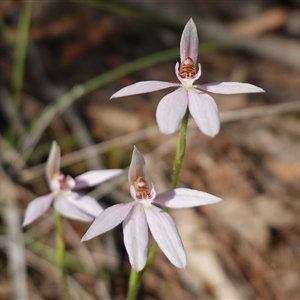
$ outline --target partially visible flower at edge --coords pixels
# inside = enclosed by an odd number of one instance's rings
[[[174,83],[159,81],[141,81],[123,88],[110,97],[114,98],[156,91],[172,87],[178,87],[178,89],[163,97],[157,107],[156,116],[157,121],[160,131],[165,134],[172,134],[177,130],[182,119],[188,109],[201,131],[205,134],[212,137],[216,135],[220,129],[220,120],[217,106],[214,100],[208,93],[225,94],[255,93],[264,92],[264,90],[256,86],[247,83],[231,82],[210,83],[202,85],[195,85],[194,82],[201,77],[201,65],[198,63],[198,72],[196,66],[198,54],[198,38],[197,29],[193,20],[190,18],[183,31],[180,43],[180,64],[177,62],[175,66],[175,72],[180,83]]]
[[[24,227],[34,221],[44,213],[54,201],[54,207],[62,216],[73,219],[85,222],[89,222],[95,219],[103,210],[103,209],[94,198],[71,191],[75,189],[93,186],[103,182],[120,174],[122,171],[121,169],[101,170],[95,170],[84,173],[74,178],[71,177],[60,172],[60,162],[61,158],[60,149],[56,142],[53,140],[46,166],[46,177],[51,193],[43,196],[38,197],[30,202],[26,209],[23,224]]]
[[[118,204],[105,209],[94,221],[83,237],[81,241],[85,241],[91,239],[112,229],[123,222],[123,229],[124,241],[131,265],[137,271],[142,270],[146,264],[149,238],[148,226],[154,238],[159,246],[171,263],[180,268],[185,268],[186,264],[186,254],[174,221],[169,214],[153,204],[156,204],[171,208],[184,208],[216,203],[222,200],[222,199],[204,192],[185,188],[178,188],[156,195],[153,184],[148,182],[145,178],[145,162],[143,156],[135,146],[133,153],[128,175],[131,196],[133,197],[134,201],[127,203]]]

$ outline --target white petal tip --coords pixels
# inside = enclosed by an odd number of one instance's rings
[[[216,201],[211,204],[216,203],[218,203],[224,200],[222,198],[218,198],[215,200]]]
[[[205,135],[211,138],[213,138],[217,136],[219,132],[219,129],[218,131],[213,133],[209,132],[204,132],[200,127],[200,129],[203,133]]]
[[[81,240],[81,242],[84,242],[91,239],[91,238],[84,235]]]
[[[168,131],[160,129],[161,133],[165,135],[169,135],[173,134],[178,130],[172,131]]]

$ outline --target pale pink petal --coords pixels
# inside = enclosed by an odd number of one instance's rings
[[[53,177],[57,176],[60,171],[60,165],[61,155],[60,148],[57,144],[56,141],[53,141],[51,147],[51,148],[48,159],[46,165],[46,178],[50,187],[51,187],[51,181],[55,178]]]
[[[132,186],[135,181],[140,177],[145,178],[145,161],[143,156],[135,146],[134,147],[130,165],[128,173],[128,180],[131,186]]]
[[[122,173],[122,169],[112,169],[110,170],[95,170],[84,173],[80,175],[75,178],[75,187],[76,189],[81,188],[92,186],[99,184],[118,175]]]
[[[65,181],[66,189],[71,190],[75,188],[76,184],[75,180],[70,175],[66,175],[65,177]]]
[[[61,189],[60,180],[59,182],[58,178],[54,179],[53,179],[49,182],[48,182],[50,190],[53,191],[59,191]]]
[[[145,210],[147,221],[151,232],[158,245],[164,253],[171,263],[180,268],[185,268],[186,264],[186,257],[184,249],[178,232],[174,222],[170,215],[159,208],[152,205],[151,208]]]
[[[35,199],[29,203],[26,209],[23,224],[21,225],[25,226],[36,220],[39,217],[49,208],[53,200],[53,194],[46,194],[48,195],[41,196]]]
[[[123,204],[118,204],[110,207],[106,209],[96,218],[87,231],[81,240],[81,241],[85,241],[91,239],[112,229],[121,223],[127,216],[135,203],[136,202],[131,202],[129,203]]]
[[[67,196],[69,202],[70,202],[75,206],[86,214],[92,217],[93,219],[97,217],[103,210],[103,209],[99,203],[93,198],[87,195],[82,195],[74,192]]]
[[[159,81],[142,81],[125,87],[121,89],[112,95],[110,99],[120,97],[145,93],[156,91],[164,89],[171,87],[178,87],[179,85],[178,83],[174,83]]]
[[[135,205],[129,213],[123,223],[124,242],[129,257],[130,263],[135,270],[138,271],[142,270],[144,268],[147,258],[148,246],[149,236],[147,223],[144,210],[141,205]]]
[[[74,199],[73,198],[75,193],[65,192],[61,192],[55,197],[54,204],[54,208],[64,217],[84,222],[90,222],[94,220],[94,217],[88,213],[83,210],[74,203]]]
[[[198,38],[197,29],[193,20],[194,19],[190,19],[187,24],[186,24],[181,37],[180,46],[180,58],[182,63],[188,57],[192,58],[196,64],[198,53],[199,42]]]
[[[222,199],[212,195],[204,192],[191,189],[183,188],[178,188],[174,190],[170,190],[159,195],[152,201],[158,204],[172,208],[183,208],[199,206],[203,205],[216,203],[223,200]]]
[[[217,106],[213,98],[209,95],[203,92],[193,89],[188,90],[189,102],[189,110],[197,125],[203,133],[209,136],[213,137],[219,132],[220,126],[220,122],[218,110]]]
[[[202,85],[196,87],[200,89],[208,92],[220,94],[232,94],[251,93],[256,93],[265,92],[263,89],[251,84],[246,83],[232,82],[221,82],[219,83],[210,83]]]
[[[167,134],[171,134],[175,132],[178,128],[187,109],[188,99],[187,90],[183,88],[180,88],[175,91],[169,94],[162,98],[158,105],[156,112],[156,117],[159,128],[162,133]]]

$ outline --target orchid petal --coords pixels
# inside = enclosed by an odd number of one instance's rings
[[[188,102],[187,89],[180,88],[162,98],[158,105],[156,113],[156,117],[159,128],[162,133],[167,134],[171,134],[175,132],[178,128],[181,121],[187,109]]]
[[[76,184],[75,180],[74,179],[74,178],[69,175],[67,175],[65,176],[65,180],[66,188],[69,190],[71,190],[75,188]]]
[[[170,215],[159,208],[151,205],[151,208],[145,210],[148,225],[153,236],[159,246],[171,263],[180,268],[185,268],[186,264],[186,258],[185,251],[182,244],[180,237],[174,222]]]
[[[106,209],[96,218],[87,231],[81,240],[82,241],[90,240],[91,239],[96,236],[106,232],[112,229],[121,223],[127,216],[135,203],[136,202],[131,202],[129,203],[123,204],[118,204],[110,207]]]
[[[144,268],[147,258],[148,247],[149,235],[147,223],[144,210],[141,205],[135,205],[129,213],[123,223],[124,242],[129,257],[130,263],[135,270],[139,271]]]
[[[49,185],[51,188],[51,182],[56,175],[60,172],[60,165],[61,155],[60,148],[56,142],[57,141],[53,141],[51,147],[51,148],[48,159],[46,165],[46,178]]]
[[[220,94],[231,94],[252,93],[256,93],[265,92],[263,89],[251,84],[246,83],[232,82],[222,82],[218,83],[210,83],[202,85],[196,87],[207,92],[215,93]]]
[[[79,195],[76,193],[71,193],[69,191],[65,192],[60,192],[55,198],[54,204],[54,208],[64,217],[85,222],[90,222],[94,220],[94,217],[90,214],[86,212],[82,209],[75,203],[74,204],[76,198],[79,198]]]
[[[26,209],[23,224],[21,225],[25,226],[36,220],[39,217],[49,208],[53,200],[53,193],[38,197],[29,203],[29,204]]]
[[[199,206],[203,205],[216,203],[223,200],[222,199],[207,193],[199,191],[192,189],[182,188],[178,188],[174,190],[170,190],[159,195],[152,201],[156,203],[170,208],[183,208]]]
[[[110,99],[132,95],[141,94],[160,90],[165,89],[171,87],[176,87],[181,86],[177,83],[173,83],[160,81],[142,81],[125,87],[121,89],[112,95]]]
[[[101,183],[118,175],[122,173],[122,169],[112,169],[110,170],[95,170],[84,173],[80,175],[75,178],[75,187],[76,189],[81,188],[93,186]]]
[[[76,193],[72,192],[68,197],[68,201],[69,201],[75,206],[82,211],[93,218],[93,219],[97,217],[103,210],[103,209],[99,203],[93,198],[87,195],[83,195]]]
[[[145,178],[145,161],[143,156],[138,149],[134,146],[134,149],[132,154],[131,163],[129,169],[128,176],[128,180],[131,186],[132,186],[135,181],[140,177]]]
[[[190,57],[195,63],[197,61],[198,53],[198,49],[199,43],[196,25],[195,24],[192,18],[186,24],[181,37],[180,46],[180,58],[182,63],[186,58]]]
[[[189,110],[197,125],[203,133],[209,136],[213,137],[219,132],[220,126],[220,121],[217,106],[213,98],[209,95],[200,91],[194,89],[190,89],[192,90],[188,90],[189,102]]]

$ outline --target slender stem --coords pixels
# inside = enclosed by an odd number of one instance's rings
[[[135,300],[137,295],[138,290],[141,280],[142,276],[152,263],[153,260],[156,254],[158,247],[157,243],[155,242],[152,246],[149,253],[145,267],[140,271],[138,272],[131,268],[131,272],[129,282],[129,287],[127,297],[126,299],[129,300]]]
[[[63,237],[63,218],[60,214],[60,213],[55,210],[56,230],[56,262],[58,267],[60,271],[61,281],[61,286],[63,297],[64,300],[70,299],[69,298],[66,269],[65,262],[65,245]]]
[[[177,186],[181,169],[182,164],[185,152],[186,144],[186,136],[188,124],[189,114],[189,110],[187,110],[185,115],[183,118],[180,129],[179,136],[176,149],[176,153],[175,157],[173,173],[171,187],[171,189],[175,189]]]
[[[129,282],[129,288],[126,300],[135,300],[137,295],[138,290],[140,281],[141,279],[141,271],[139,272],[135,271],[132,267],[131,270]]]
[[[186,144],[186,136],[188,124],[189,114],[188,109],[185,115],[182,120],[177,144],[175,157],[174,164],[172,180],[171,185],[171,189],[175,189],[177,186],[184,156],[185,152]],[[157,243],[155,242],[150,249],[146,264],[144,268],[140,272],[136,272],[132,267],[129,282],[129,288],[127,296],[127,300],[135,300],[137,295],[138,290],[141,280],[142,276],[152,263],[156,254],[158,247]],[[166,208],[165,211],[168,212],[168,208]]]

